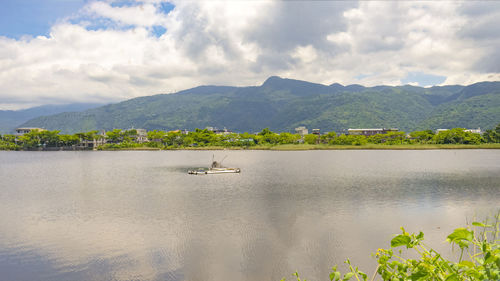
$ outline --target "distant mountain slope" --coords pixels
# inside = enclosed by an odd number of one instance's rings
[[[0,110],[0,133],[11,133],[20,125],[29,120],[37,117],[47,115],[51,115],[63,112],[75,112],[82,111],[100,106],[103,104],[89,103],[73,103],[75,104],[59,105],[47,105],[41,106],[20,110]]]
[[[68,133],[98,129],[110,130],[114,128],[144,128],[149,130],[158,129],[166,130],[203,128],[207,126],[223,127],[240,132],[246,131],[255,132],[267,127],[275,131],[290,131],[297,126],[305,125],[311,128],[319,128],[323,131],[338,130],[357,127],[396,127],[408,131],[424,128],[476,127],[489,128],[500,122],[500,82],[477,83],[469,86],[449,86],[426,88],[410,86],[387,86],[365,87],[358,85],[343,86],[336,83],[329,86],[296,80],[279,78],[274,76],[266,80],[261,86],[253,87],[202,86],[172,94],[163,94],[137,98],[80,112],[70,112],[36,118],[27,122],[22,126],[39,126]]]
[[[450,128],[454,127],[471,128],[476,128],[480,127],[484,129],[493,128],[500,123],[500,93],[496,92],[479,96],[475,96],[464,100],[457,100],[450,103],[443,104],[435,108],[428,118],[419,124],[418,128],[422,129],[429,128]]]

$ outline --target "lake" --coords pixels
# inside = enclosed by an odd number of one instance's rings
[[[454,229],[500,209],[500,150],[421,150],[407,151],[375,150],[339,150],[334,151],[147,151],[89,152],[0,152],[0,280],[279,280],[284,277],[292,281],[291,274],[297,270],[307,280],[327,280],[330,268],[348,258],[371,276],[377,262],[369,255],[379,248],[388,248],[390,240],[402,225],[410,232],[424,231],[427,243],[449,256],[453,255],[444,238]],[[208,166],[214,154],[217,161],[227,156],[223,164],[243,169],[240,174],[204,175],[187,175],[187,169]]]

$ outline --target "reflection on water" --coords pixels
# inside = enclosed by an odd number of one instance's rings
[[[367,271],[374,269],[374,261],[369,254],[380,247],[387,247],[392,234],[399,232],[399,226],[406,226],[409,231],[424,230],[428,243],[450,255],[444,239],[450,231],[475,215],[479,217],[500,207],[500,150],[449,150],[445,151],[317,151],[295,152],[244,151],[86,152],[0,152],[0,271],[4,280],[279,280],[298,270],[310,280],[327,280],[331,265],[340,264],[348,257]],[[242,168],[242,174],[195,176],[185,173],[190,168],[207,166],[214,152],[219,159],[228,154],[225,164]]]

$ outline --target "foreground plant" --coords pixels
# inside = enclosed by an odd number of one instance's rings
[[[500,242],[499,238],[500,212],[492,221],[474,222],[467,228],[457,228],[447,237],[447,241],[454,247],[459,247],[460,254],[456,261],[447,260],[439,253],[423,243],[425,233],[411,234],[401,227],[402,233],[391,239],[391,249],[379,249],[374,255],[378,262],[377,268],[370,280],[412,281],[427,280],[457,281],[466,280],[500,280]],[[362,280],[367,281],[369,276],[352,265],[348,258],[345,262],[349,268],[349,272],[343,275],[337,270],[337,266],[333,267],[330,276],[330,281]],[[406,259],[401,256],[403,250],[399,249],[395,254],[394,248],[405,247],[414,251],[418,255],[417,259]],[[297,272],[293,274],[298,281],[307,281],[301,280]]]

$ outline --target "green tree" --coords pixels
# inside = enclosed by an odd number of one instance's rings
[[[333,131],[332,131],[320,136],[320,140],[322,144],[323,143],[333,144],[334,139],[337,137],[337,133]]]
[[[279,136],[275,133],[269,130],[269,128],[265,128],[259,133],[258,134],[257,141],[258,139],[259,144],[277,144],[279,141]]]
[[[118,143],[122,141],[123,140],[122,131],[121,129],[114,129],[114,130],[106,132],[106,137],[108,141],[109,142],[114,143]]]
[[[491,130],[486,130],[486,131],[483,135],[484,140],[489,143],[500,143],[500,122],[496,127],[495,129]]]
[[[159,130],[148,131],[147,134],[148,140],[152,142],[156,142],[160,143],[162,142],[162,138],[167,134],[163,131]]]
[[[462,128],[455,128],[450,130],[440,132],[433,137],[433,142],[437,144],[481,144],[482,138],[479,134],[467,132]]]
[[[59,146],[60,142],[59,131],[51,131],[46,130],[38,132],[41,144],[46,147],[54,147]]]
[[[289,133],[287,132],[283,132],[278,135],[278,140],[277,140],[279,144],[293,144],[298,142],[300,138],[300,135],[296,134]]]
[[[371,143],[378,144],[386,144],[390,145],[395,144],[401,144],[406,140],[405,133],[403,132],[387,132],[389,133],[381,134],[377,134],[367,137],[367,141]]]
[[[347,135],[343,134],[333,140],[333,144],[342,145],[363,145],[367,143],[367,141],[366,136],[362,135]]]
[[[241,146],[252,146],[256,144],[257,136],[253,134],[247,133],[249,132],[245,132],[241,134],[239,134],[239,142]]]
[[[308,144],[316,144],[319,138],[319,136],[314,134],[308,134],[304,136],[304,142]]]
[[[190,132],[189,131],[188,136],[192,137],[194,141],[197,145],[203,146],[207,146],[207,145],[216,143],[218,139],[218,137],[214,132],[207,129],[195,129],[195,131],[194,132]]]
[[[184,140],[186,137],[186,135],[183,135],[181,132],[177,131],[175,132],[168,132],[163,138],[163,143],[168,146],[180,146],[184,144]],[[185,140],[190,144],[194,143],[194,139],[191,137],[190,136],[188,140]]]
[[[60,145],[63,146],[72,146],[77,144],[80,142],[80,138],[75,134],[76,135],[60,135],[59,137]]]
[[[19,145],[17,145],[16,141],[16,137],[13,135],[0,135],[0,150],[18,150],[20,149]]]
[[[35,131],[35,130],[21,136],[18,138],[20,143],[22,144],[23,148],[33,148],[41,146],[40,139],[38,131]]]
[[[406,133],[404,132],[389,132],[386,134],[385,143],[386,144],[391,144],[389,145],[398,144],[403,144],[406,140]]]
[[[98,131],[96,130],[92,130],[94,131],[84,132],[80,132],[75,134],[79,139],[87,141],[94,141],[92,140],[98,139]]]
[[[192,135],[189,134],[183,138],[182,141],[182,145],[187,146],[191,146],[195,144],[195,140]]]
[[[434,133],[432,130],[426,130],[422,131],[417,131],[410,133],[410,137],[416,142],[421,143],[426,143],[430,142],[433,138],[435,134]]]
[[[257,134],[263,136],[269,134],[274,134],[269,128],[265,128],[260,132]]]
[[[8,134],[6,134],[1,136],[1,139],[6,142],[15,143],[16,141],[16,136],[14,135]]]

